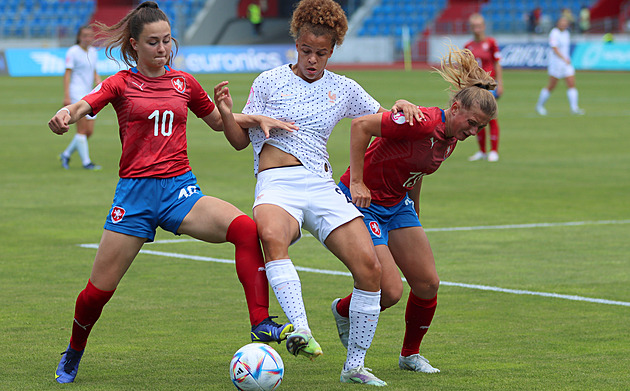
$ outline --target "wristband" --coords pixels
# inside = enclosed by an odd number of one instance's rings
[[[58,110],[56,114],[60,113],[60,112],[65,110],[68,114],[70,117],[71,115],[70,110],[66,107],[61,108],[60,110]]]

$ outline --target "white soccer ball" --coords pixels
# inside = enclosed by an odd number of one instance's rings
[[[282,359],[272,347],[262,343],[251,343],[239,349],[234,355],[231,361],[229,370],[231,379],[236,388],[243,391],[271,391],[278,388],[283,378],[284,372],[284,367]]]

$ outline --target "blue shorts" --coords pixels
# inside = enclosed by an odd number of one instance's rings
[[[364,220],[372,239],[374,245],[387,245],[389,231],[400,228],[415,227],[420,227],[421,225],[414,207],[414,202],[405,194],[405,198],[395,205],[391,207],[387,207],[371,203],[368,208],[357,207],[360,212],[364,215]],[[351,194],[348,188],[341,182],[339,182],[339,187],[350,200]]]
[[[117,185],[111,210],[108,214],[104,228],[108,230],[133,236],[144,238],[149,242],[153,241],[158,226],[175,234],[183,220],[195,204],[203,195],[197,183],[196,176],[190,171],[184,174],[170,178],[121,178]]]

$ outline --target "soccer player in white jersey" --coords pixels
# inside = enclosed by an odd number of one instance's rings
[[[65,64],[66,69],[63,80],[64,84],[64,106],[75,103],[90,92],[95,84],[99,84],[101,80],[97,72],[97,51],[92,45],[94,38],[94,32],[90,26],[84,26],[79,28],[76,39],[76,44],[69,48],[66,55]],[[81,159],[83,168],[90,170],[98,170],[102,168],[92,162],[89,155],[88,138],[93,134],[95,117],[88,114],[76,122],[77,133],[60,156],[61,164],[64,169],[69,169],[69,161],[72,154],[77,151]]]
[[[340,190],[333,179],[326,146],[330,134],[337,123],[344,117],[356,118],[364,115],[387,111],[356,82],[324,69],[336,46],[341,44],[347,30],[347,19],[340,5],[332,0],[301,0],[293,13],[290,31],[296,42],[298,57],[297,64],[286,64],[260,74],[254,82],[243,114],[260,114],[294,123],[299,129],[292,131],[273,129],[268,133],[254,126],[246,133],[226,134],[232,145],[241,150],[252,142],[254,154],[254,170],[257,177],[253,213],[262,242],[268,280],[283,310],[296,330],[287,339],[287,349],[294,355],[303,355],[312,359],[322,354],[321,347],[312,336],[302,298],[300,279],[289,257],[288,247],[300,238],[302,226],[308,230],[347,266],[354,278],[354,289],[349,311],[350,327],[347,357],[339,379],[345,383],[359,383],[380,386],[387,384],[364,368],[365,356],[373,338],[380,312],[380,288],[381,268],[360,213]],[[410,120],[420,120],[416,106],[399,100],[393,110],[407,112]]]
[[[548,69],[549,79],[548,85],[541,90],[536,108],[540,115],[547,115],[547,111],[544,106],[551,93],[555,88],[559,79],[565,79],[567,84],[567,95],[572,113],[578,115],[583,115],[584,111],[578,106],[578,91],[575,85],[575,70],[571,62],[570,53],[571,37],[568,29],[569,23],[566,18],[562,17],[557,21],[557,26],[552,29],[549,36],[549,45],[552,49],[552,53],[549,59]]]

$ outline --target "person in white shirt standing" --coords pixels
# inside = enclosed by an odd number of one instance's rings
[[[571,62],[570,53],[570,47],[571,43],[569,29],[568,31],[569,22],[566,18],[562,17],[557,21],[557,26],[552,29],[549,36],[549,45],[552,49],[552,53],[549,59],[548,69],[549,79],[548,85],[541,90],[536,108],[540,115],[547,115],[547,111],[544,106],[551,93],[555,88],[559,79],[565,79],[567,84],[567,95],[572,113],[578,115],[583,115],[584,111],[578,106],[578,91],[575,85],[575,70]]]
[[[347,357],[340,375],[340,382],[382,386],[387,384],[375,376],[364,365],[365,355],[372,341],[380,313],[380,292],[381,266],[360,213],[341,191],[333,179],[326,146],[333,128],[343,117],[356,118],[364,115],[387,111],[355,81],[326,70],[326,65],[335,48],[342,43],[347,29],[347,19],[340,5],[332,0],[301,0],[293,13],[290,31],[295,40],[298,56],[296,64],[286,64],[262,73],[254,81],[243,113],[264,115],[296,124],[296,130],[250,128],[249,132],[225,133],[235,149],[243,149],[251,142],[254,154],[254,171],[257,178],[253,214],[262,243],[267,277],[279,303],[296,330],[287,339],[287,350],[295,356],[302,355],[312,359],[322,354],[322,349],[312,336],[302,298],[300,278],[289,256],[289,246],[301,238],[301,227],[305,228],[346,265],[354,279],[354,289],[349,311],[350,324]],[[421,119],[416,106],[399,100],[393,110],[401,110],[410,121]]]
[[[64,107],[77,102],[89,93],[101,80],[97,72],[97,50],[92,46],[94,39],[94,32],[90,26],[81,26],[77,33],[76,44],[68,49],[65,60],[64,89]],[[87,115],[76,122],[77,132],[66,149],[59,155],[63,169],[69,169],[70,158],[76,149],[80,156],[83,168],[90,170],[98,170],[102,168],[92,162],[89,155],[88,139],[93,133],[95,116]]]

